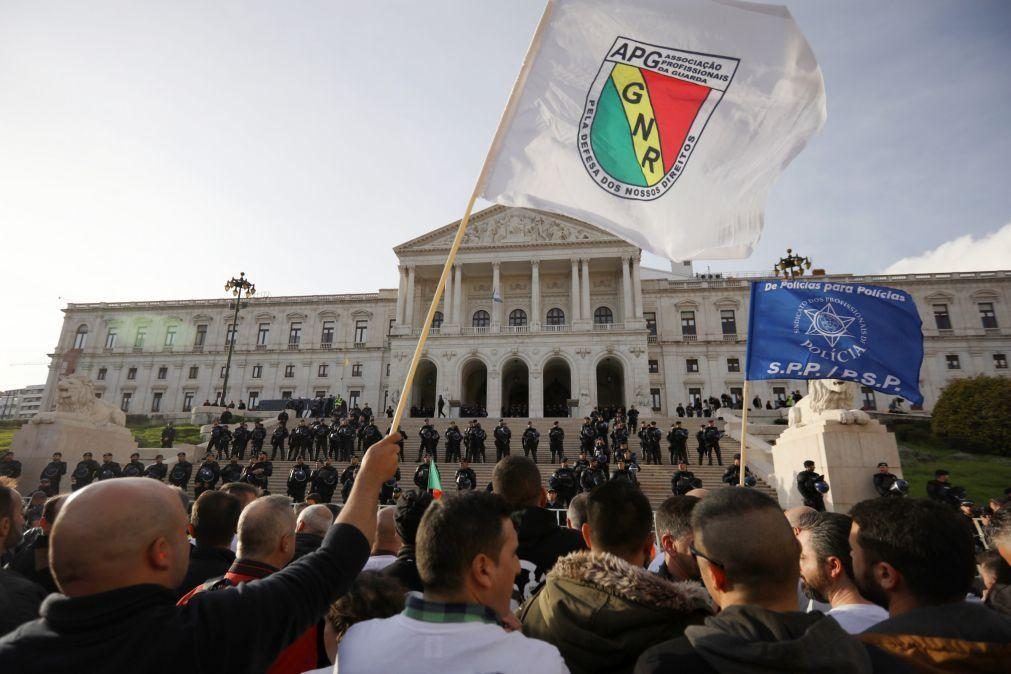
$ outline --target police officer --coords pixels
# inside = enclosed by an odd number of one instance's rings
[[[583,491],[588,492],[608,481],[608,476],[597,458],[593,457],[590,461],[589,465],[582,473],[580,477],[580,483]]]
[[[681,460],[678,464],[678,470],[672,475],[671,482],[671,488],[674,495],[679,496],[684,495],[689,491],[695,488],[695,477],[694,473],[688,470],[687,462]]]
[[[290,462],[297,457],[302,458],[306,453],[311,452],[312,434],[304,419],[300,419],[291,434],[289,441],[289,448],[287,457]]]
[[[422,460],[423,454],[427,454],[433,457],[437,457],[437,446],[440,435],[431,423],[429,419],[426,418],[419,432],[420,441],[418,457],[418,463]]]
[[[877,465],[877,472],[873,476],[873,482],[875,490],[880,497],[887,497],[902,496],[902,493],[894,490],[892,488],[898,478],[890,472],[887,462],[879,462]]]
[[[500,419],[499,424],[493,431],[493,435],[496,449],[496,463],[504,457],[510,455],[510,443],[512,434],[504,419]]]
[[[114,461],[111,453],[105,453],[103,456],[103,461],[95,473],[95,480],[101,481],[114,478],[123,477],[122,469],[119,463]]]
[[[287,494],[296,503],[300,503],[304,501],[307,486],[309,482],[310,471],[301,458],[296,461],[289,474],[287,482]]]
[[[427,491],[428,487],[430,468],[429,458],[431,457],[425,456],[422,463],[417,467],[413,479],[414,484],[423,492]]]
[[[319,460],[321,455],[325,457],[328,452],[328,438],[330,430],[328,425],[323,420],[317,420],[314,424],[314,433],[315,449],[313,457],[314,460]]]
[[[91,483],[94,479],[95,474],[99,467],[98,462],[94,460],[91,452],[85,452],[71,475],[71,481],[72,491],[75,491]]]
[[[339,437],[338,454],[338,461],[350,461],[354,446],[355,430],[351,425],[348,417],[341,418],[337,431]]]
[[[271,436],[271,442],[272,450],[270,460],[276,459],[279,451],[281,454],[283,460],[285,456],[285,440],[289,437],[289,433],[283,421],[276,427]]]
[[[524,452],[524,456],[532,459],[535,464],[537,461],[537,450],[539,443],[540,434],[529,420],[527,426],[523,433],[521,440],[522,447]]]
[[[628,410],[627,415],[629,427],[634,428],[638,421],[639,415],[639,411],[632,404]]]
[[[477,477],[475,472],[469,465],[469,461],[465,458],[460,462],[460,466],[455,473],[454,480],[460,492],[477,489]]]
[[[617,468],[611,473],[610,480],[614,481],[615,480],[627,482],[633,486],[638,487],[638,482],[635,473],[631,471],[626,463],[624,458],[619,458],[617,462]]]
[[[218,446],[219,450],[218,456],[221,457],[228,458],[231,454],[230,448],[233,437],[232,433],[228,427],[229,426],[223,424]]]
[[[169,472],[168,478],[169,484],[179,487],[185,491],[187,488],[192,472],[193,466],[186,458],[185,452],[179,452],[177,455],[177,463],[173,466]]]
[[[735,454],[732,465],[727,468],[722,477],[722,482],[730,486],[736,487],[740,485],[740,462],[741,454]],[[752,471],[746,467],[745,472],[746,477],[748,476],[752,476]]]
[[[210,438],[207,445],[207,452],[220,452],[220,448],[222,436],[225,429],[220,423],[220,421],[215,419],[210,434]]]
[[[619,452],[622,445],[627,443],[629,435],[627,429],[622,422],[619,421],[615,423],[610,435],[612,451],[616,453]]]
[[[649,446],[650,440],[648,427],[645,421],[643,421],[636,433],[639,440],[641,452],[647,464],[650,462],[651,457],[651,453],[649,450]]]
[[[581,480],[583,472],[590,467],[590,462],[586,451],[581,449],[578,458],[573,465],[573,469],[576,474],[577,480],[577,486],[580,492],[583,492]]]
[[[472,421],[473,426],[471,436],[471,460],[474,461],[479,455],[481,463],[486,462],[485,445],[485,441],[487,435],[480,423],[476,419]]]
[[[715,453],[718,465],[722,466],[722,459],[719,441],[723,434],[715,425],[715,420],[711,419],[708,424],[704,429],[704,438],[709,456],[709,465],[712,465],[713,454]]]
[[[342,472],[340,478],[342,499],[345,504],[348,501],[355,479],[360,468],[358,456],[352,456],[350,464]]]
[[[226,484],[239,481],[242,475],[243,467],[239,464],[237,455],[233,453],[233,454],[230,458],[229,463],[222,467],[220,475],[222,484]]]
[[[56,451],[52,456],[52,460],[44,468],[41,473],[40,478],[49,480],[49,487],[52,494],[58,494],[60,490],[60,484],[62,477],[67,471],[67,466],[66,462],[62,460],[62,453]]]
[[[273,464],[271,460],[268,460],[266,452],[260,452],[256,461],[247,466],[242,479],[248,483],[263,489],[267,489],[269,485],[269,479],[273,471]]]
[[[220,465],[215,459],[213,454],[207,453],[197,470],[194,482],[194,496],[197,497],[205,491],[214,490],[220,477],[221,471]]]
[[[123,477],[140,477],[144,475],[145,467],[139,460],[140,454],[135,452],[130,455],[130,462],[123,466],[122,473]]]
[[[459,461],[461,457],[460,449],[463,436],[459,429],[454,421],[450,421],[447,429],[445,433],[446,454],[445,458],[447,462],[455,461]]]
[[[556,420],[549,431],[549,447],[551,454],[551,458],[552,464],[560,460],[564,452],[563,446],[564,442],[564,431],[560,426],[558,421]]]
[[[588,454],[592,453],[594,447],[596,436],[596,431],[594,425],[589,417],[585,417],[584,422],[580,429],[580,449]]]
[[[167,466],[164,462],[164,457],[161,453],[155,456],[155,462],[147,467],[144,472],[144,476],[160,481],[164,481],[167,474]]]
[[[672,465],[684,463],[688,464],[688,459],[686,447],[689,434],[688,431],[681,426],[681,422],[675,422],[671,429],[667,435],[667,439],[669,446],[670,461]]]
[[[176,436],[176,430],[170,420],[160,434],[161,448],[172,448],[174,440]]]
[[[705,434],[706,426],[702,425],[696,435],[696,439],[698,444],[697,451],[699,458],[699,465],[701,466],[705,457],[709,455],[709,465],[712,465],[712,458],[709,454],[707,445],[706,446]]]
[[[382,440],[382,434],[370,416],[369,419],[364,428],[361,436],[363,441],[363,450],[366,450],[374,444]]]
[[[251,432],[247,427],[246,422],[241,422],[232,434],[232,455],[236,455],[240,460],[244,460],[247,446],[251,437]],[[262,448],[262,440],[261,445]]]
[[[662,457],[660,445],[663,435],[661,430],[657,426],[655,421],[651,421],[648,429],[649,447],[652,457],[653,464],[658,465],[662,465]]]
[[[551,479],[554,479],[561,500],[568,504],[575,496],[578,491],[578,478],[576,473],[569,465],[569,461],[565,457],[561,457],[561,466],[552,474]]]
[[[320,495],[323,503],[327,503],[331,502],[339,477],[337,470],[331,463],[331,459],[327,458],[321,467],[317,461],[317,466],[310,476],[310,481],[312,486],[312,490]]]
[[[266,430],[261,421],[256,421],[252,430],[249,436],[252,446],[251,455],[258,455],[262,450],[267,434]],[[241,457],[244,461],[244,457]]]
[[[824,476],[817,474],[814,470],[815,462],[807,459],[804,463],[804,470],[798,473],[797,478],[797,483],[798,489],[803,499],[803,504],[820,512],[825,511],[824,499],[822,494],[816,487],[816,483],[824,480]]]

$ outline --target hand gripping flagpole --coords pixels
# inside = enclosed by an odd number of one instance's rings
[[[533,58],[537,53],[554,3],[549,0],[536,30],[514,86],[502,115],[490,148],[459,225],[437,285],[414,351],[390,428],[391,435],[397,432],[413,386],[413,382],[420,359],[425,347],[435,313],[443,295],[446,283],[462,241],[476,201],[484,187],[489,169],[501,145],[503,131],[511,120],[518,105],[520,96],[532,65]]]

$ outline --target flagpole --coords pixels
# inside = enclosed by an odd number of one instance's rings
[[[745,485],[745,478],[747,470],[746,456],[747,434],[747,423],[750,404],[749,399],[749,382],[746,378],[743,385],[742,398],[743,396],[742,405],[741,424],[742,424],[740,445],[741,465],[739,479],[741,487]]]
[[[514,115],[519,102],[519,94],[522,90],[543,38],[544,29],[552,12],[554,1],[549,0],[532,39],[515,84],[504,109],[490,147],[458,228],[437,285],[413,354],[397,406],[391,423],[390,434],[394,434],[398,429],[409,398],[417,368],[429,334],[431,325],[454,261],[462,242],[465,231],[477,199],[484,187],[489,169],[502,143],[502,133]]]

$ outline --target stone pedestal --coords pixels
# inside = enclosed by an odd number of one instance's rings
[[[69,474],[81,459],[84,452],[90,451],[96,461],[101,462],[102,453],[111,452],[115,461],[121,464],[128,462],[130,454],[137,450],[138,446],[130,431],[124,427],[115,425],[97,426],[91,423],[61,420],[48,423],[25,423],[14,436],[11,449],[22,463],[23,472],[19,482],[19,488],[23,493],[32,491],[37,487],[40,473],[55,452],[61,452],[68,465],[68,475],[64,476],[61,485],[62,490],[69,491],[70,485]]]
[[[844,424],[830,420],[818,420],[813,423],[789,428],[780,435],[772,451],[776,487],[781,505],[785,508],[803,505],[803,500],[797,488],[796,475],[803,470],[803,461],[810,460],[815,461],[815,471],[824,475],[831,489],[825,496],[826,510],[845,513],[857,502],[878,497],[872,482],[879,462],[887,462],[892,472],[901,477],[900,459],[894,435],[888,432],[884,426],[873,420],[866,424]]]

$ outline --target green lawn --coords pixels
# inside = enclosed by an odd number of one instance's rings
[[[950,481],[953,485],[965,487],[968,497],[978,505],[983,506],[989,498],[1002,494],[1004,489],[1011,486],[1011,459],[990,455],[971,455],[949,449],[899,442],[904,476],[910,483],[910,494],[919,497],[926,497],[926,482],[934,478],[934,471],[942,468],[951,472]]]
[[[4,428],[0,428],[0,452],[7,450],[11,446],[14,434],[17,429],[12,427],[13,428],[2,427]]]
[[[160,447],[161,443],[160,439],[164,424],[150,425],[138,426],[128,425],[135,438],[139,440],[142,447]],[[180,443],[197,444],[201,441],[199,431],[200,427],[196,425],[186,424],[179,424],[175,426],[177,433],[175,442]]]

